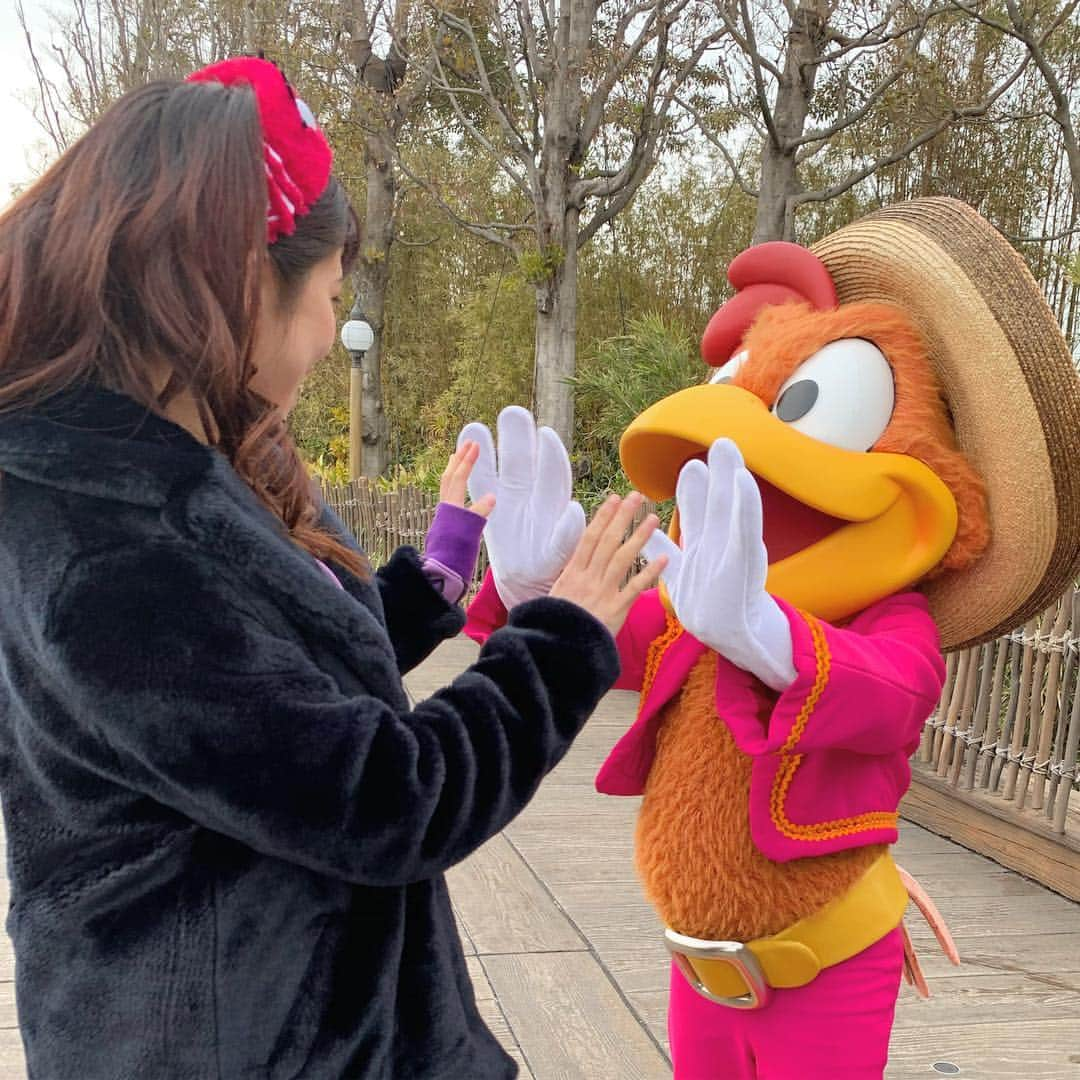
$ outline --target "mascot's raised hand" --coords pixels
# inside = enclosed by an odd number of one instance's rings
[[[469,495],[474,503],[494,493],[496,503],[485,527],[484,536],[496,589],[506,608],[547,594],[573,553],[585,529],[587,520],[580,504],[571,499],[572,473],[567,451],[556,433],[549,427],[537,428],[533,417],[526,409],[513,405],[500,412],[497,422],[498,449],[487,426],[475,422],[465,426],[458,437],[458,445],[470,440],[478,444],[479,455],[468,482]]]
[[[765,589],[769,558],[763,541],[762,508],[759,490],[734,442],[722,437],[710,446],[707,465],[698,459],[688,462],[679,473],[676,494],[682,542],[681,548],[662,532],[653,533],[643,552],[650,560],[665,554],[669,561],[662,575],[676,618],[691,635],[778,692],[787,689],[796,678],[788,619]]]

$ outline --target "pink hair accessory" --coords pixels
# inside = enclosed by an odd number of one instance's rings
[[[248,84],[256,95],[264,141],[264,162],[268,195],[267,218],[267,243],[272,244],[281,236],[295,232],[297,218],[306,214],[325,190],[330,178],[332,152],[309,107],[298,97],[280,69],[269,60],[243,56],[213,64],[188,76],[187,82],[218,82],[224,85]]]

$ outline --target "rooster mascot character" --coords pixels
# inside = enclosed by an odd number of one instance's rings
[[[924,987],[901,919],[911,894],[930,917],[948,953],[952,945],[922,893],[891,860],[899,802],[910,782],[909,760],[945,679],[941,650],[964,648],[1013,628],[1051,602],[1077,573],[1080,550],[1080,383],[1059,328],[1022,260],[988,223],[962,202],[934,197],[885,208],[837,231],[809,250],[789,243],[762,244],[743,253],[728,268],[735,295],[712,316],[701,345],[712,378],[654,404],[630,424],[619,447],[629,481],[652,499],[677,498],[670,534],[653,536],[651,554],[670,557],[660,588],[639,598],[619,636],[623,687],[642,691],[637,718],[603,763],[596,784],[604,794],[641,796],[635,857],[646,892],[663,920],[672,957],[669,1030],[676,1080],[865,1080],[882,1077],[902,972]],[[569,493],[569,464],[558,440],[519,409],[500,417],[498,470],[490,434],[475,425],[462,436],[487,440],[476,496],[494,490],[499,500],[487,537],[493,572],[470,609],[470,632],[480,639],[505,619],[505,608],[548,587],[584,521]]]

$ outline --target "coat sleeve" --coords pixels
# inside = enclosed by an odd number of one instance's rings
[[[397,711],[378,697],[342,693],[338,683],[317,666],[301,639],[271,631],[224,567],[191,552],[172,548],[88,559],[70,570],[46,623],[44,668],[56,682],[54,690],[81,731],[70,734],[99,772],[263,853],[359,884],[399,885],[436,876],[504,827],[526,805],[544,775],[559,761],[618,671],[615,647],[604,626],[571,603],[546,598],[523,605],[483,649],[476,663],[445,688],[410,711]]]
[[[413,548],[405,547],[397,550],[374,575],[380,594],[387,632],[394,650],[399,672],[406,674],[427,658],[441,642],[457,635],[465,624],[465,617],[459,605],[449,603],[431,583],[423,572],[419,554]]]
[[[649,645],[664,630],[665,616],[656,590],[652,589],[638,597],[616,638],[621,670],[613,689],[640,691],[643,685],[645,666]],[[490,568],[486,573],[480,589],[468,609],[465,634],[482,645],[500,627],[506,624],[508,614],[495,586]]]
[[[772,694],[751,676],[722,661],[717,680],[717,705],[743,751],[757,756],[779,752],[800,753],[820,749],[841,749],[864,754],[913,753],[925,722],[938,703],[946,669],[940,653],[937,630],[924,597],[912,592],[891,597],[862,612],[847,628],[837,628],[780,603],[791,625],[796,679],[781,695]]]
[[[458,605],[449,603],[424,575],[419,554],[412,547],[403,547],[395,551],[388,561],[374,573],[374,583],[378,591],[384,619],[400,672],[406,674],[429,656],[439,644],[461,632],[465,619]],[[324,503],[319,523],[358,552],[362,551],[355,537],[336,513]],[[360,581],[342,567],[335,565],[334,570],[345,588],[355,596],[370,588],[368,583]]]

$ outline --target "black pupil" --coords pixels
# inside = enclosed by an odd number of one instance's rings
[[[776,414],[783,422],[792,422],[801,418],[807,414],[817,401],[819,394],[819,386],[814,380],[806,379],[795,383],[788,387],[777,401],[776,408]]]

